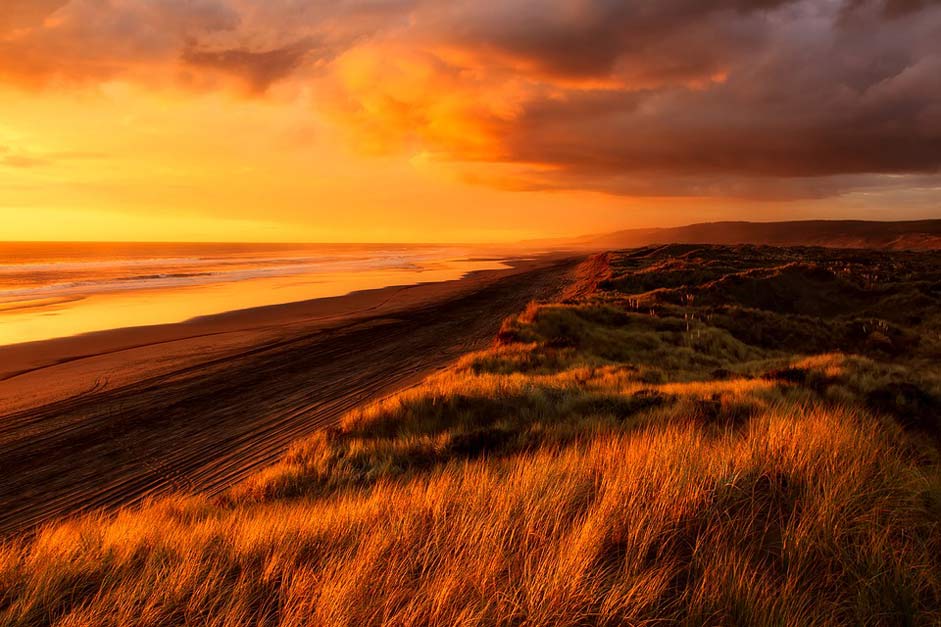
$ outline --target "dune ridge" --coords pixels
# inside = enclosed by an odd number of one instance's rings
[[[941,268],[937,254],[830,251],[752,247],[668,246],[601,255],[581,267],[577,284],[563,297],[536,302],[505,321],[491,348],[470,354],[419,385],[347,413],[339,425],[296,443],[282,459],[215,497],[180,494],[137,508],[56,523],[0,548],[0,624],[426,625],[605,625],[609,624],[840,625],[932,625],[941,619],[941,476],[939,472],[941,316]],[[863,294],[814,306],[809,294]],[[797,303],[763,298],[768,288],[797,296]],[[816,279],[803,292],[794,275]]]
[[[566,240],[554,240],[555,245],[600,250],[669,244],[703,244],[726,245],[753,244],[757,245],[899,250],[941,250],[941,219],[906,221],[818,220],[775,222],[760,222],[730,221],[694,224],[680,227],[666,228],[633,229]]]

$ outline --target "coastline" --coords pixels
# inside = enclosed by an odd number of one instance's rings
[[[346,294],[234,310],[164,324],[122,327],[63,337],[0,346],[0,416],[87,391],[90,386],[76,379],[87,379],[90,369],[108,375],[107,386],[176,367],[180,361],[192,362],[196,348],[206,360],[222,358],[231,351],[237,351],[289,333],[308,332],[378,314],[388,314],[455,296],[500,278],[533,269],[565,256],[549,255],[501,260],[507,267],[503,269],[471,271],[459,278],[442,281],[420,282],[353,291]],[[25,399],[23,390],[43,386],[43,391],[30,390]],[[54,375],[56,386],[50,385],[50,375]]]
[[[240,258],[235,254],[223,258],[115,259],[93,257],[78,261],[55,258],[55,251],[48,251],[54,261],[48,264],[32,264],[14,258],[12,263],[0,263],[0,346],[55,339],[123,328],[166,325],[239,310],[341,296],[354,292],[425,282],[440,282],[462,278],[473,271],[506,269],[501,256],[484,260],[466,260],[461,251],[428,251],[423,255],[379,257],[380,251],[362,250],[364,257],[330,258],[327,250],[319,260],[308,256]]]
[[[279,456],[292,441],[328,425],[351,408],[411,384],[462,355],[491,341],[502,319],[524,307],[530,300],[555,296],[563,288],[578,260],[560,255],[508,261],[509,269],[479,271],[453,281],[388,287],[329,298],[229,312],[175,324],[122,329],[0,348],[0,455],[7,466],[24,469],[0,482],[0,534],[19,531],[53,518],[96,507],[122,505],[171,490],[218,491]]]

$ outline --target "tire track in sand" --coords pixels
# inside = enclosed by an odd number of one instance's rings
[[[237,354],[109,389],[98,381],[84,394],[0,418],[0,535],[19,533],[56,518],[96,508],[113,508],[181,489],[215,494],[281,456],[292,442],[334,423],[351,408],[413,383],[467,351],[483,347],[492,340],[503,318],[522,309],[530,300],[552,298],[562,291],[577,261],[569,260],[496,279],[474,291],[384,317],[379,315],[332,328],[303,332],[249,349]]]

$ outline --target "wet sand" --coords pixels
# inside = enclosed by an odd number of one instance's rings
[[[338,297],[233,312],[177,324],[125,329],[0,348],[0,535],[22,532],[48,520],[99,507],[115,507],[176,490],[217,493],[279,457],[292,441],[333,423],[347,410],[411,384],[466,352],[489,344],[504,317],[522,309],[530,300],[558,296],[571,277],[578,260],[547,257],[513,262],[510,270],[483,271],[455,281],[371,290]]]

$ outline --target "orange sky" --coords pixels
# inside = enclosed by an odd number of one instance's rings
[[[5,238],[14,239],[302,240],[327,241],[447,240],[452,241],[511,240],[574,229],[603,230],[624,221],[623,198],[575,192],[514,193],[462,182],[448,168],[425,161],[420,154],[362,155],[310,110],[309,96],[301,94],[281,99],[250,99],[230,94],[157,93],[128,85],[107,84],[92,92],[24,94],[6,91],[0,105],[0,141],[25,162],[0,169],[0,208]],[[573,206],[586,208],[580,216],[571,216]]]
[[[815,2],[768,1],[766,10],[702,10],[702,3],[661,15],[625,10],[610,16],[611,4],[586,0],[516,0],[480,10],[486,3],[456,2],[449,8],[419,0],[364,3],[347,0],[303,10],[287,0],[258,3],[253,0],[5,0],[12,6],[0,22],[0,240],[505,241],[724,219],[762,220],[837,217],[892,219],[938,217],[939,113],[936,104],[939,45],[920,24],[941,24],[936,7],[894,13],[891,5],[833,12],[823,26],[796,11]],[[811,86],[842,78],[845,88],[807,104],[797,89],[783,93],[773,80],[798,49],[797,45],[835,48],[844,57],[792,77]],[[858,70],[853,54],[900,57],[897,68]],[[749,62],[756,50],[767,56],[760,70]],[[658,31],[648,42],[637,33]]]

